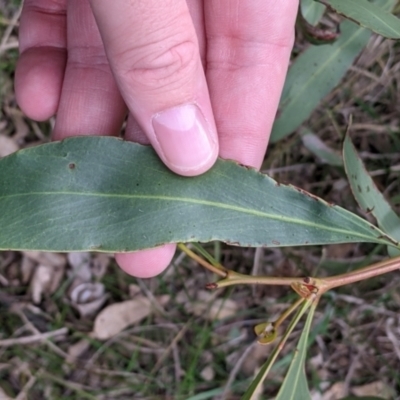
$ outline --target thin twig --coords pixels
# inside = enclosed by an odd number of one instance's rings
[[[98,397],[87,392],[89,390],[93,390],[92,388],[86,385],[81,384],[60,378],[45,371],[43,371],[40,375],[39,377],[45,379],[51,380],[69,389],[74,391],[79,395],[81,399],[85,398],[91,400],[98,400]]]
[[[68,329],[66,327],[53,331],[17,338],[8,339],[0,340],[0,347],[8,347],[16,345],[20,345],[31,344],[36,342],[45,341],[50,338],[58,336],[66,335],[68,333]]]
[[[345,285],[360,281],[366,279],[374,277],[394,271],[400,268],[400,257],[385,260],[374,264],[367,267],[346,273],[330,277],[324,278],[325,286],[322,292],[332,289],[336,287]]]
[[[137,282],[139,286],[149,300],[154,309],[158,311],[163,317],[167,317],[167,314],[155,297],[152,293],[147,287],[143,280],[138,278],[137,277]]]
[[[32,334],[37,335],[43,334],[41,333],[27,317],[23,311],[22,309],[16,309],[14,312],[19,316],[26,325],[26,327],[30,330]],[[66,359],[69,355],[66,353],[56,345],[54,343],[47,339],[46,341],[45,339],[45,344],[59,356]]]
[[[400,352],[399,337],[398,339],[392,329],[393,323],[393,318],[389,318],[386,322],[385,327],[386,333],[389,340],[392,344],[396,354],[399,360],[400,360]]]
[[[9,24],[5,30],[2,38],[0,44],[0,54],[6,51],[6,45],[10,36],[12,31],[17,24],[18,21],[21,14],[22,9],[23,5],[23,1],[22,3],[17,11],[11,20]]]
[[[33,387],[37,380],[37,375],[41,374],[43,370],[42,369],[34,375],[30,376],[30,377],[28,381],[24,386],[17,396],[16,396],[14,400],[25,400],[29,398],[28,395],[31,388]]]
[[[173,346],[177,344],[182,338],[190,326],[192,322],[193,321],[188,321],[185,326],[181,329],[172,341],[165,351],[157,361],[150,373],[151,376],[155,374],[155,373],[160,367],[165,359],[169,354],[173,348]]]
[[[16,49],[19,47],[19,42],[17,40],[13,40],[1,46],[0,50],[0,54],[4,53],[9,50]]]
[[[174,343],[172,347],[172,353],[174,361],[175,381],[178,387],[181,380],[181,378],[184,374],[183,370],[182,369],[179,355],[179,351],[178,347],[176,343]]]
[[[234,382],[237,375],[243,363],[254,348],[257,344],[257,342],[253,342],[250,346],[247,347],[236,363],[234,367],[230,373],[228,380],[221,395],[220,400],[224,400],[228,399],[230,388]]]

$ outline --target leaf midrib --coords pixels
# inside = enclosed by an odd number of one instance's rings
[[[347,46],[353,41],[362,33],[364,28],[358,28],[340,47],[336,48],[334,52],[332,52],[330,56],[326,59],[309,79],[304,83],[301,90],[298,90],[296,95],[291,97],[290,103],[295,103],[299,98],[304,96],[304,92],[309,88],[310,84],[315,81],[315,77],[321,75],[325,70],[327,65],[331,63],[337,56],[342,49]],[[283,101],[286,99],[282,99],[282,103]]]
[[[398,36],[398,31],[392,27],[392,25],[387,23],[385,19],[384,21],[381,17],[374,14],[371,14],[372,18],[374,18],[381,23],[388,29],[393,33],[394,33],[397,38]],[[366,11],[370,13],[371,13],[374,11],[367,7],[362,2],[356,5]],[[388,16],[393,15],[393,14],[385,12]],[[367,26],[365,24],[365,23],[363,23],[363,27]]]
[[[174,201],[176,202],[197,204],[219,208],[243,213],[274,220],[291,223],[324,230],[329,232],[333,232],[349,234],[353,236],[370,240],[377,238],[359,233],[350,230],[330,227],[310,222],[306,220],[282,216],[277,215],[237,206],[194,198],[153,195],[125,194],[106,193],[65,192],[57,191],[59,192],[41,192],[19,193],[4,196],[0,196],[0,200],[3,199],[30,196],[56,196],[61,195],[94,197],[117,198],[133,199],[154,200]]]

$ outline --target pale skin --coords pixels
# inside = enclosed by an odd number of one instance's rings
[[[262,163],[286,74],[294,38],[294,27],[299,0],[51,0],[25,0],[20,27],[20,57],[17,67],[15,85],[19,105],[29,118],[42,121],[56,115],[53,140],[80,135],[117,135],[128,112],[126,139],[152,145],[164,163],[177,174],[195,177],[211,168],[218,155],[258,169]],[[116,254],[116,261],[127,273],[139,277],[154,277],[168,266],[175,251],[175,244],[166,245],[133,253]]]

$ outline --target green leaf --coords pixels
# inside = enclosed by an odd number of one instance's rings
[[[361,51],[367,43],[371,35],[370,31],[364,29],[349,21],[344,21],[341,25],[341,33],[339,38],[332,44],[316,46],[311,46],[297,58],[289,70],[280,102],[280,111],[273,127],[271,141],[276,142],[295,131],[308,118],[324,97],[330,93],[338,84]]]
[[[391,206],[376,186],[374,182],[366,170],[364,165],[351,141],[349,135],[346,135],[343,147],[343,155],[346,173],[354,196],[357,202],[364,212],[371,213],[376,219],[379,227],[385,232],[396,240],[400,240],[400,219],[391,207]],[[390,255],[394,257],[400,255],[400,251],[391,247],[389,249]]]
[[[366,0],[316,0],[328,6],[340,14],[354,21],[363,27],[367,28],[387,38],[394,39],[400,39],[400,19],[376,4]]]
[[[306,128],[302,128],[300,131],[301,137],[303,144],[308,150],[314,154],[323,162],[328,164],[332,166],[343,166],[343,161],[341,156],[334,150],[329,147],[315,134]]]
[[[322,4],[318,3],[314,0],[301,0],[301,11],[303,16],[306,20],[309,23],[314,26],[318,24],[322,17],[325,11],[326,7]]]
[[[364,396],[360,397],[356,396],[350,396],[346,397],[339,400],[385,400],[384,398],[373,396]]]
[[[310,396],[305,369],[305,365],[308,342],[308,337],[317,303],[313,303],[307,318],[290,366],[277,396],[275,400],[311,400],[311,394]]]
[[[243,246],[282,246],[322,244],[363,241],[389,244],[390,240],[377,228],[351,212],[330,204],[295,187],[282,185],[254,170],[239,166],[235,162],[219,160],[213,169],[199,177],[187,178],[176,175],[165,167],[151,148],[109,137],[78,137],[22,150],[0,160],[0,249],[33,249],[47,251],[99,251],[114,252],[133,251],[158,245],[163,243],[219,240]]]
[[[261,367],[255,378],[245,393],[240,400],[253,400],[259,396],[257,395],[262,387],[263,383],[284,346],[288,338],[295,327],[301,318],[311,305],[314,298],[310,298],[303,302],[288,326],[284,334],[278,344],[277,344],[265,363]]]

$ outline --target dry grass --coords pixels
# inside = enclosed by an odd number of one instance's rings
[[[270,350],[266,347],[254,346],[252,326],[276,315],[295,298],[283,288],[241,287],[206,295],[202,288],[213,277],[181,254],[177,254],[174,264],[162,277],[141,281],[128,277],[117,268],[110,256],[89,255],[83,262],[85,275],[77,271],[73,256],[49,259],[26,253],[2,252],[0,257],[0,395],[15,399],[130,399],[134,398],[159,399],[215,398],[238,399],[251,378]],[[398,273],[392,274],[338,290],[325,296],[318,309],[312,333],[316,340],[310,349],[308,371],[310,385],[313,389],[313,399],[333,400],[350,393],[378,394],[387,399],[399,399],[400,387],[400,277]],[[398,44],[374,37],[342,83],[313,114],[307,125],[330,147],[339,151],[348,116],[353,115],[353,138],[369,170],[373,171],[376,183],[399,211],[399,191],[400,150],[399,131],[400,101],[399,84],[400,54]],[[345,245],[322,248],[244,249],[211,244],[207,247],[227,267],[241,272],[285,276],[335,273],[385,257],[385,248],[372,245]],[[0,0],[0,151],[39,144],[48,140],[51,124],[33,122],[24,117],[16,104],[12,82],[17,54],[17,6]],[[350,210],[359,212],[341,169],[324,164],[301,144],[300,136],[294,136],[270,148],[264,167],[278,180],[292,183]],[[152,306],[144,317],[113,337],[102,340],[93,334],[95,319],[102,307],[137,298],[146,298]],[[274,370],[268,383],[267,394],[275,394],[290,359],[284,357]],[[86,283],[103,285],[105,299],[94,286],[82,287],[91,293],[90,302],[72,298],[73,288]],[[226,318],[212,320],[204,307],[213,313],[213,299],[231,299],[219,304]],[[300,333],[298,329],[283,354],[290,354]],[[100,299],[99,303],[84,312],[82,306]],[[167,303],[160,302],[160,295],[169,295]],[[227,381],[232,385],[225,390]]]

